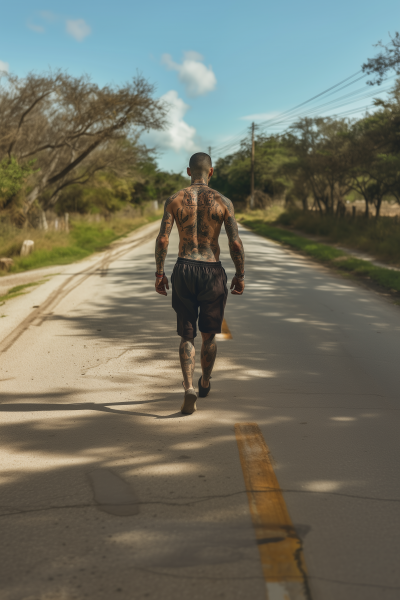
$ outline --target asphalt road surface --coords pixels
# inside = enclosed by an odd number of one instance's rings
[[[400,486],[399,469],[400,443],[399,392],[400,308],[389,300],[245,230],[240,230],[246,251],[246,291],[242,297],[229,296],[225,318],[232,337],[220,340],[210,397],[198,400],[198,411],[191,416],[181,416],[182,391],[175,318],[169,297],[155,295],[153,249],[158,223],[138,231],[110,253],[59,270],[46,284],[0,308],[7,316],[0,320],[1,371],[0,592],[0,600],[228,599],[313,600],[394,600],[400,598]],[[252,449],[237,437],[242,431],[258,432],[266,455],[258,465],[277,480],[272,497],[287,511],[289,539],[298,546],[307,583],[300,594],[282,591],[273,573],[269,589],[266,585],[262,551],[278,561],[282,534],[261,539],[252,523],[268,517],[268,505],[251,503]],[[165,272],[170,275],[178,249],[176,233],[172,239]],[[230,280],[234,271],[223,236],[222,259]]]

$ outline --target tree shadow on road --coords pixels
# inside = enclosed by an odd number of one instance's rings
[[[93,298],[67,313],[48,315],[42,327],[63,326],[54,330],[64,357],[70,360],[71,344],[89,347],[77,373],[87,373],[76,387],[62,390],[55,385],[41,392],[20,393],[18,379],[0,399],[0,433],[8,467],[1,482],[1,514],[5,527],[0,560],[6,572],[5,587],[11,598],[32,594],[56,598],[60,588],[72,596],[112,600],[124,591],[129,599],[141,588],[152,597],[179,597],[181,580],[191,581],[190,597],[196,598],[208,580],[215,598],[231,589],[229,597],[266,597],[257,554],[233,427],[236,422],[256,421],[262,429],[282,488],[293,490],[285,497],[294,521],[305,524],[314,518],[339,565],[349,560],[341,538],[335,535],[335,515],[345,521],[349,535],[358,536],[360,546],[370,544],[372,521],[367,529],[360,527],[359,515],[362,492],[383,483],[370,445],[382,425],[397,440],[397,421],[384,412],[396,410],[390,381],[386,390],[378,389],[374,374],[366,372],[362,360],[353,360],[346,345],[347,336],[382,316],[360,291],[348,315],[339,320],[332,312],[332,297],[346,300],[353,288],[333,277],[328,283],[321,269],[310,270],[307,260],[260,246],[249,253],[253,277],[246,287],[247,301],[229,297],[226,317],[234,339],[220,343],[211,396],[198,402],[199,412],[189,418],[177,411],[181,401],[178,343],[170,300],[155,295],[152,279],[154,268],[149,257],[124,258],[101,279]],[[98,512],[86,474],[95,467],[113,469],[133,487],[140,501],[140,515],[123,518]],[[322,547],[309,535],[306,548],[316,562]],[[334,495],[342,490],[356,490],[359,500]],[[376,536],[390,531],[377,516]],[[382,565],[377,556],[378,569],[370,579],[380,579]],[[126,400],[114,401],[116,392],[127,394]],[[73,580],[79,569],[85,570],[83,579]],[[396,521],[390,507],[384,519]],[[365,456],[371,458],[367,470]]]

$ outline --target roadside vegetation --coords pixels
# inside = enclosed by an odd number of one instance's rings
[[[163,171],[158,168],[155,152],[139,142],[142,130],[159,130],[165,126],[168,107],[154,97],[154,87],[140,76],[122,86],[97,86],[87,76],[73,77],[62,71],[52,71],[44,74],[29,73],[24,79],[4,72],[0,79],[0,267],[0,275],[51,265],[70,263],[103,249],[114,240],[159,217],[158,205],[189,181],[180,174]],[[22,244],[26,240],[34,241],[34,251],[27,256],[20,256]]]
[[[400,292],[400,272],[387,268],[379,267],[366,260],[359,259],[350,255],[343,251],[330,245],[310,240],[291,231],[275,226],[268,218],[264,220],[260,214],[238,214],[238,220],[245,226],[251,229],[258,234],[288,246],[293,249],[299,251],[303,254],[312,258],[325,265],[353,275],[359,277],[369,279],[380,286],[394,292]],[[283,212],[281,218],[286,214]]]
[[[136,229],[161,217],[161,211],[144,210],[142,216],[139,210],[131,210],[127,209],[115,213],[106,219],[99,217],[95,219],[90,215],[75,215],[72,220],[69,232],[50,230],[44,231],[39,229],[21,230],[10,224],[0,226],[0,256],[12,257],[13,263],[7,273],[15,273],[47,266],[67,264],[85,258],[94,252],[103,250],[112,242]],[[35,251],[24,258],[19,255],[22,244],[27,235],[35,244]],[[6,271],[0,271],[0,274],[6,274]]]
[[[29,288],[35,287],[47,281],[47,278],[39,281],[15,286],[8,290],[7,294],[0,295],[0,306],[4,305],[6,301],[14,298],[24,294],[28,291]],[[0,315],[3,317],[6,315]]]
[[[400,266],[400,221],[398,217],[382,217],[372,220],[361,216],[353,218],[349,215],[345,218],[339,219],[329,215],[321,215],[315,212],[308,211],[307,213],[297,210],[284,211],[276,220],[275,224],[303,232],[309,235],[325,238],[330,242],[368,253],[377,259],[389,264]]]

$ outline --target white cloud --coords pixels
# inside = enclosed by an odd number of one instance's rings
[[[43,26],[38,25],[31,23],[29,23],[27,24],[28,28],[37,33],[44,33],[45,30]]]
[[[91,27],[86,23],[84,19],[67,19],[50,11],[40,11],[39,14],[41,19],[50,24],[52,24],[58,21],[64,21],[67,33],[73,37],[78,41],[83,41],[91,32]],[[27,25],[29,29],[38,33],[45,33],[45,27],[28,21]]]
[[[259,113],[240,117],[241,120],[253,121],[266,120],[273,118],[274,118],[280,114],[279,112],[271,112],[267,113]]]
[[[165,130],[161,131],[151,131],[143,136],[147,145],[162,149],[171,149],[177,152],[183,150],[189,152],[196,151],[197,147],[194,140],[196,133],[196,129],[185,122],[184,117],[189,107],[179,96],[176,90],[170,90],[160,98],[165,103],[168,110],[167,120],[168,122]]]
[[[78,19],[74,20],[66,19],[66,29],[67,33],[74,37],[77,41],[81,41],[91,33],[91,29],[89,25],[82,19]]]
[[[169,54],[162,55],[162,61],[169,69],[177,71],[179,79],[184,85],[188,96],[193,97],[203,95],[215,89],[217,81],[211,66],[208,67],[203,64],[204,57],[195,51],[184,52],[184,59],[182,64],[175,63]]]
[[[9,64],[5,62],[0,60],[0,72],[3,71],[8,72],[9,70]]]

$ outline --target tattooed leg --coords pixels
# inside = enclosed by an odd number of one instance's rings
[[[193,375],[195,364],[195,354],[194,339],[190,339],[182,337],[179,349],[180,361],[184,380],[184,384],[185,390],[193,387]]]
[[[203,339],[201,351],[201,355],[202,377],[201,385],[206,388],[209,386],[209,382],[215,361],[217,352],[217,346],[215,336],[215,334],[202,333],[202,339]]]

